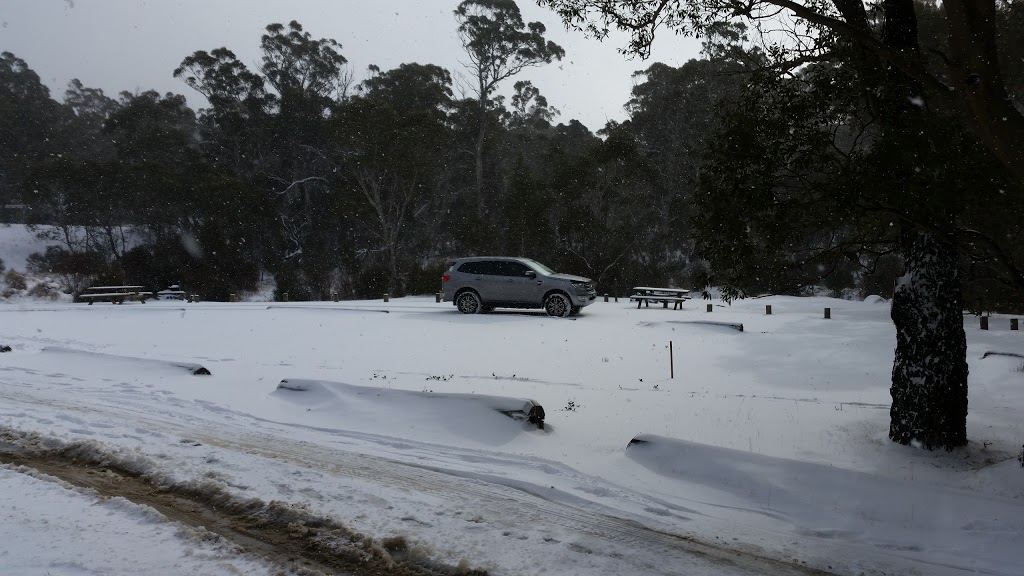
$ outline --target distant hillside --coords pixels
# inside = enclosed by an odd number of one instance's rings
[[[47,246],[57,244],[52,241],[38,239],[35,233],[29,231],[24,224],[0,224],[0,258],[8,270],[12,269],[22,273],[26,272],[26,260],[31,253],[43,252]]]

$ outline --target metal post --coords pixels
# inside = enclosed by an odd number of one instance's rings
[[[826,319],[830,319],[831,317],[831,308],[826,307],[825,309],[824,307],[824,318]]]
[[[287,293],[283,293],[282,297],[282,301],[284,302],[288,302],[289,300],[289,293],[285,292]]]
[[[339,300],[339,296],[337,292],[332,292],[332,301],[334,302],[338,302]]]
[[[768,304],[770,305],[766,305],[766,315],[772,315],[772,305]]]
[[[383,296],[383,300],[385,303],[389,302],[389,294],[385,293]]]
[[[670,378],[674,380],[674,363],[673,344],[671,340],[669,344],[670,356]]]
[[[1019,321],[1017,318],[1014,318],[1010,319],[1010,330],[1014,331],[1018,331],[1019,329]]]
[[[989,328],[989,317],[987,316],[982,316],[980,319],[980,329],[983,330],[988,330]]]
[[[708,313],[712,312],[713,308],[713,305],[708,303],[706,309]]]
[[[442,296],[440,292],[439,292],[435,294],[435,302],[437,303],[441,303],[442,299]]]
[[[609,296],[608,294],[604,294],[604,302],[607,303],[609,302]]]
[[[230,293],[232,294],[229,294],[229,302],[235,302],[237,301],[236,296],[234,293]]]

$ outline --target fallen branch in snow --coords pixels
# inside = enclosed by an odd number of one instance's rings
[[[79,355],[101,359],[105,359],[135,363],[143,363],[167,366],[186,370],[193,375],[211,375],[211,371],[199,364],[152,359],[121,356],[56,347],[47,347],[42,349],[42,353],[49,353]]]
[[[667,323],[676,324],[683,324],[702,325],[723,327],[735,330],[739,332],[743,332],[744,328],[742,323],[717,322],[715,321],[704,321],[696,320],[694,321],[667,321]]]
[[[1024,359],[1024,355],[1015,353],[1003,352],[991,351],[987,351],[983,354],[982,359],[985,359],[991,356],[1009,357],[1014,358]]]

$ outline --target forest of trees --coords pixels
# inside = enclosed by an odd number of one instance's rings
[[[814,0],[663,0],[539,0],[567,24],[602,39],[615,28],[631,35],[625,52],[646,56],[658,29],[702,37],[702,56],[677,67],[653,62],[637,74],[625,121],[592,129],[561,115],[528,78],[531,69],[561,60],[569,49],[547,40],[544,24],[524,22],[514,0],[463,0],[453,13],[453,25],[466,51],[466,70],[451,71],[432,64],[408,63],[387,71],[373,66],[357,84],[337,40],[314,38],[296,22],[266,26],[259,65],[251,70],[226,47],[186,54],[173,75],[208,104],[197,112],[180,94],[122,93],[115,99],[73,80],[61,99],[54,99],[30,65],[7,51],[0,56],[0,206],[25,205],[30,222],[59,243],[29,260],[34,271],[56,274],[72,292],[94,281],[164,286],[179,281],[208,300],[253,290],[264,274],[294,300],[435,292],[449,257],[477,254],[523,255],[596,280],[600,292],[622,294],[632,285],[719,286],[727,299],[762,293],[797,294],[816,289],[891,297],[896,336],[890,436],[894,441],[949,448],[966,444],[967,372],[963,309],[1019,309],[1024,299],[1024,34],[1024,3],[999,0]],[[452,88],[455,73],[468,80],[461,96]]]
[[[251,69],[225,47],[185,55],[174,74],[184,93],[124,92],[115,98],[73,80],[61,98],[54,98],[28,63],[7,52],[0,56],[0,205],[27,205],[29,218],[60,243],[32,260],[34,268],[59,274],[72,292],[95,280],[163,286],[179,281],[208,300],[251,291],[266,274],[293,300],[435,292],[449,257],[486,253],[526,256],[595,279],[601,292],[621,294],[634,284],[720,285],[733,297],[766,292],[797,294],[820,286],[841,293],[893,295],[893,282],[903,269],[898,223],[918,197],[892,194],[893,179],[877,167],[906,147],[879,128],[885,107],[862,97],[885,82],[809,50],[796,56],[761,37],[748,38],[743,24],[712,22],[702,29],[703,55],[678,67],[652,62],[636,73],[626,121],[592,129],[564,117],[529,79],[530,69],[560,60],[569,49],[548,41],[543,24],[524,22],[514,0],[464,0],[451,21],[465,47],[467,68],[455,72],[427,63],[408,63],[387,71],[371,66],[358,84],[343,54],[343,39],[315,39],[296,22],[268,25],[260,41],[260,64]],[[956,249],[967,306],[995,307],[1020,301],[1024,292],[1021,184],[972,133],[938,113],[911,128],[935,134],[912,149],[923,189],[951,181],[942,215],[957,232]],[[999,3],[1000,49],[1007,54],[1002,72],[1018,109],[1024,93],[1021,5]],[[947,51],[944,13],[929,2],[915,3],[925,62],[938,72]],[[821,35],[822,53],[840,55],[849,48],[837,36]],[[465,95],[455,96],[453,73],[467,78]],[[881,33],[884,17],[879,10],[865,20]],[[205,100],[205,108],[191,109],[187,102]]]

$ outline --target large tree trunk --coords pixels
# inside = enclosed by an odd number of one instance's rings
[[[884,138],[889,141],[891,162],[886,169],[894,187],[892,201],[906,216],[901,233],[901,245],[907,271],[897,282],[891,313],[897,331],[897,342],[891,384],[890,438],[896,442],[932,449],[940,447],[950,449],[966,444],[967,385],[966,341],[963,325],[958,247],[951,235],[955,227],[955,206],[944,204],[945,195],[935,190],[921,195],[929,187],[949,184],[927,182],[929,176],[919,173],[923,160],[928,154],[929,136],[925,110],[911,104],[922,92],[920,84],[891,64],[886,71],[886,84],[881,92],[880,117]],[[913,0],[883,0],[881,5],[884,13],[882,40],[885,45],[909,58],[919,58],[918,29]],[[910,222],[928,223],[926,228]]]
[[[896,442],[932,449],[941,447],[949,450],[967,444],[966,423],[968,399],[968,368],[966,360],[966,338],[963,326],[958,254],[955,244],[933,232],[913,229],[904,232],[905,273],[897,282],[892,305],[891,316],[897,330],[897,342],[891,388],[892,404],[889,438]]]
[[[475,151],[475,187],[478,215],[481,221],[485,216],[484,182],[484,150],[486,134],[486,103],[481,96],[480,114],[479,123],[480,121],[478,136]]]

